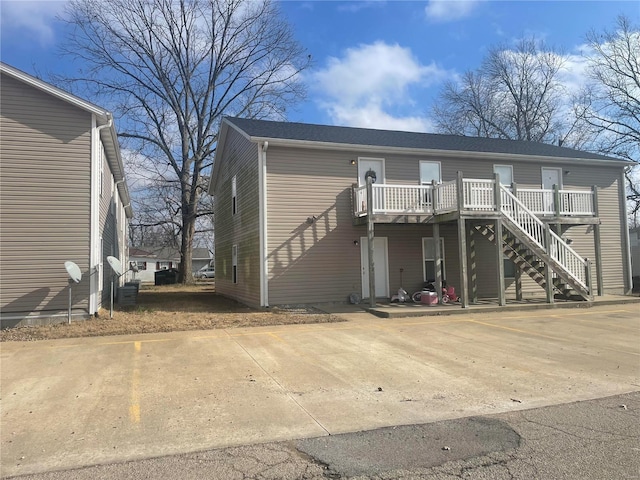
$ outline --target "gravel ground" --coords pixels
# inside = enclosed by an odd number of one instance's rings
[[[34,327],[19,327],[0,331],[0,342],[9,341],[30,341],[52,339],[178,331],[293,324],[337,322],[341,318],[304,306],[294,305],[266,310],[253,309],[217,294],[213,284],[199,284],[190,286],[175,285],[163,286],[143,286],[139,293],[136,306],[123,309],[116,309],[113,319],[109,318],[109,310],[101,310],[99,316],[88,320]]]

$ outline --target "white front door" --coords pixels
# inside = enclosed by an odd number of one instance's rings
[[[552,168],[542,167],[542,189],[553,189],[553,185],[557,185],[560,190],[562,187],[562,170],[559,168]]]
[[[374,257],[375,279],[375,293],[376,297],[389,297],[388,266],[388,245],[386,237],[376,237],[374,240]],[[369,274],[368,251],[368,241],[367,237],[361,237],[360,241],[361,249],[362,296],[362,298],[369,298]]]
[[[384,159],[376,158],[358,158],[358,185],[362,186],[366,184],[365,174],[371,169],[376,175],[376,184],[381,184],[385,183]]]
[[[562,170],[559,168],[551,168],[543,167],[541,171],[542,173],[542,188],[545,190],[553,190],[554,185],[558,185],[558,189],[562,189]],[[546,214],[553,214],[555,210],[554,206],[555,202],[553,193],[548,192],[544,192],[544,209]]]
[[[358,158],[358,186],[362,186],[366,185],[366,180],[365,175],[370,170],[375,173],[375,184],[385,184],[384,159],[376,158]],[[357,199],[359,208],[363,211],[366,211],[366,191],[360,191],[359,198]],[[379,205],[380,209],[383,205]]]

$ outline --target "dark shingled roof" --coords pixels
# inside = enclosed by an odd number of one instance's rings
[[[293,140],[353,145],[361,145],[385,147],[495,153],[565,158],[570,159],[585,159],[604,160],[614,162],[624,162],[624,160],[593,153],[585,152],[543,143],[500,139],[438,134],[419,133],[359,128],[247,119],[236,117],[227,117],[227,120],[242,130],[251,137],[271,139]]]

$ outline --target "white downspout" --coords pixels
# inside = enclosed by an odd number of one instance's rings
[[[260,276],[261,280],[260,287],[260,305],[264,307],[269,307],[268,286],[268,252],[267,229],[267,167],[266,163],[267,157],[266,153],[268,148],[268,142],[266,141],[259,145],[258,165],[259,167],[258,175],[259,179],[260,213]]]
[[[624,295],[629,295],[631,293],[633,283],[632,278],[632,268],[631,257],[630,238],[628,222],[628,216],[626,192],[626,181],[625,170],[622,168],[620,176],[619,200],[621,204],[622,222],[622,240],[624,256],[623,261]]]
[[[91,227],[90,238],[90,263],[89,267],[90,289],[89,312],[90,316],[96,314],[98,309],[97,286],[99,283],[98,275],[102,275],[98,267],[101,259],[98,258],[100,250],[98,243],[100,236],[100,187],[99,182],[101,177],[99,169],[101,168],[100,156],[101,152],[100,145],[100,131],[105,128],[111,128],[113,125],[113,119],[111,115],[108,116],[108,124],[97,126],[96,116],[92,114],[92,129],[90,155],[91,155],[91,174],[90,223]]]

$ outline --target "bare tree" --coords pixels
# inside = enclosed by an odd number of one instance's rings
[[[551,143],[567,136],[571,127],[566,121],[562,98],[565,92],[558,76],[564,65],[563,57],[534,39],[523,39],[513,48],[502,46],[492,48],[478,70],[466,72],[459,81],[451,81],[446,84],[434,105],[433,114],[438,130],[445,133],[533,141]]]
[[[593,148],[604,154],[619,156],[640,164],[640,28],[631,24],[628,18],[621,16],[617,20],[615,32],[607,31],[601,34],[591,30],[586,37],[591,51],[588,55],[588,74],[590,81],[581,93],[576,103],[576,116],[584,121],[592,130],[596,137]],[[631,205],[631,218],[636,219],[640,210],[640,186],[637,180],[638,166],[627,170],[627,197]]]
[[[121,137],[128,149],[146,159],[145,167],[150,171],[148,188],[155,192],[144,199],[137,198],[140,204],[155,205],[138,224],[151,226],[167,225],[179,235],[181,256],[181,280],[186,283],[192,280],[191,263],[193,243],[198,218],[211,212],[201,210],[205,176],[209,175],[216,146],[219,123],[224,114],[256,118],[275,117],[284,119],[287,107],[305,95],[299,73],[309,65],[309,58],[293,37],[291,29],[271,0],[81,0],[70,0],[66,20],[73,28],[64,52],[82,61],[85,69],[80,79],[120,116]]]

